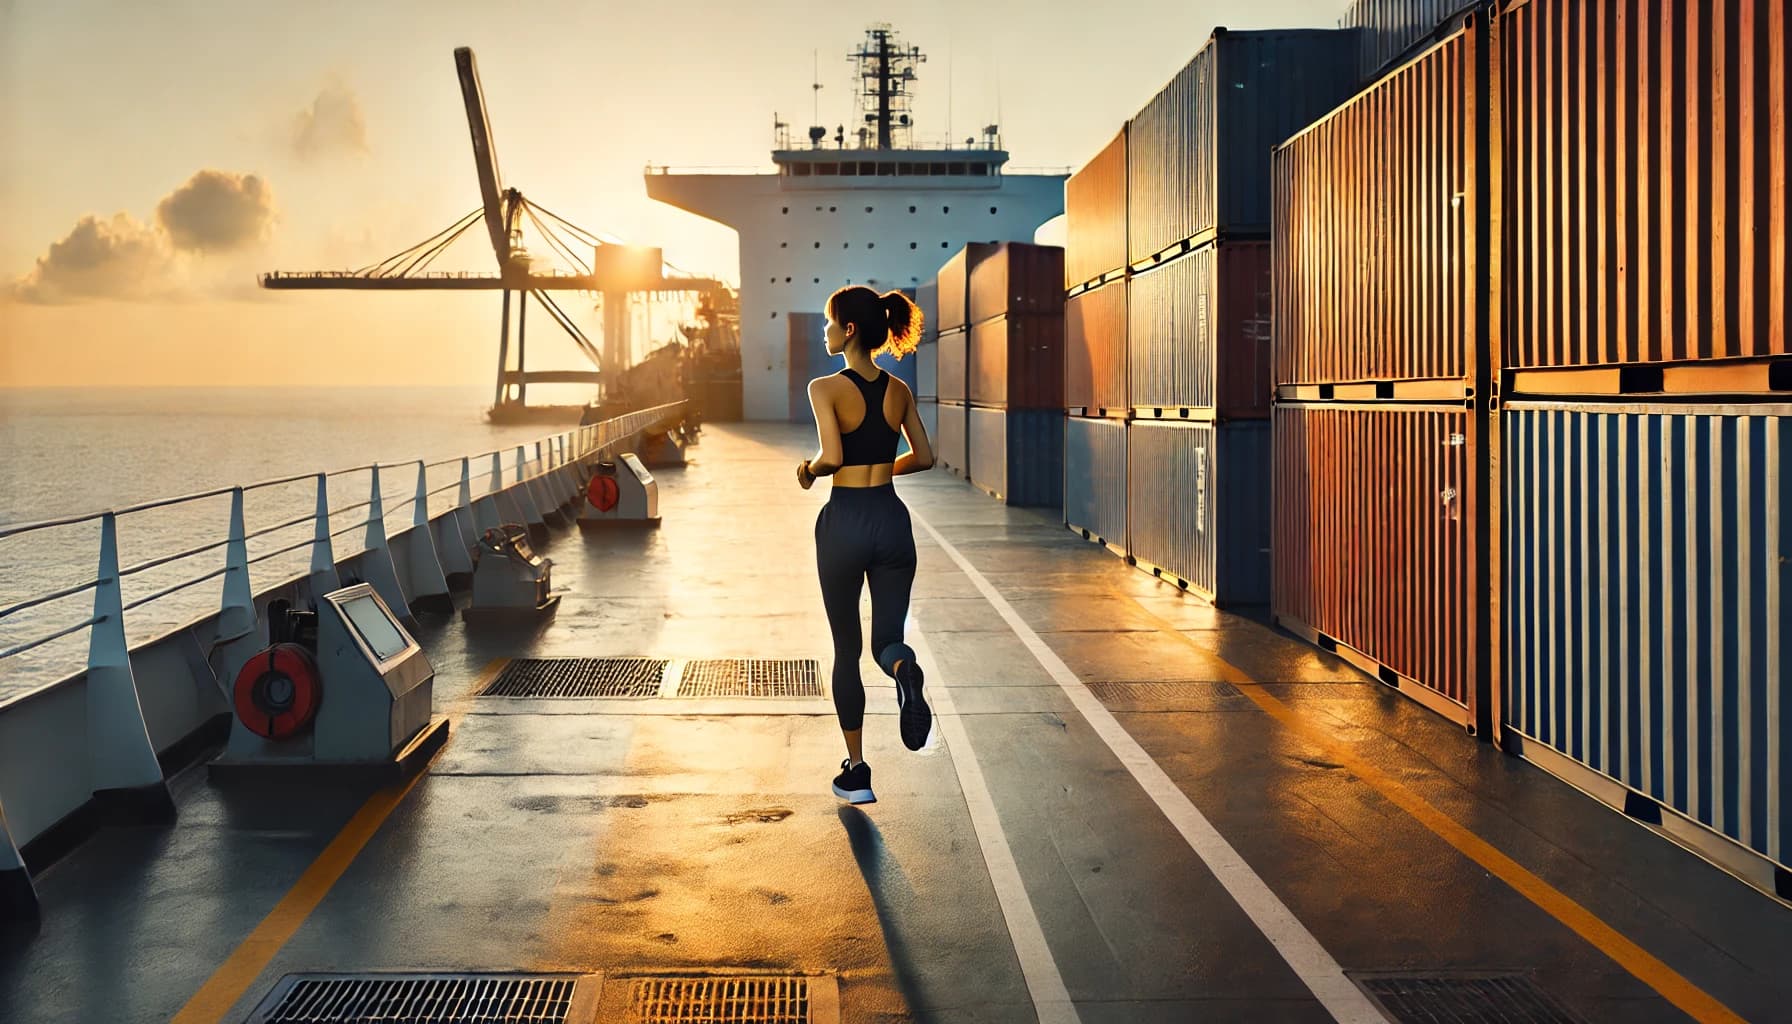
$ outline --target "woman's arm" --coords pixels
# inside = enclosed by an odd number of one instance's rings
[[[816,424],[820,449],[818,455],[808,461],[810,472],[815,476],[831,475],[841,466],[843,446],[836,414],[831,400],[825,391],[824,378],[819,378],[810,382],[808,392]]]
[[[893,475],[904,475],[928,470],[934,465],[934,454],[924,426],[919,416],[917,403],[911,391],[907,396],[907,407],[902,426],[911,451],[898,457],[893,467]]]

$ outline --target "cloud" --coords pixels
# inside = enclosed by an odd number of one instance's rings
[[[251,245],[265,237],[273,221],[273,195],[267,184],[257,176],[208,169],[198,172],[185,184],[161,201],[157,207],[157,218],[175,248],[195,252],[229,251]]]
[[[295,116],[292,142],[295,153],[302,159],[313,159],[339,152],[368,152],[366,122],[357,95],[345,85],[333,82],[320,92],[310,107]]]
[[[108,221],[85,215],[63,239],[50,245],[48,253],[37,260],[34,269],[12,286],[13,297],[29,303],[54,304],[101,298],[143,299],[162,293],[170,285],[172,254],[165,235],[121,212]]]

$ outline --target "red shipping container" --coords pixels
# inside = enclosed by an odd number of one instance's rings
[[[968,343],[967,332],[962,328],[940,334],[936,344],[936,385],[937,397],[942,401],[963,402],[967,399],[967,357]]]
[[[1267,418],[1273,389],[1270,377],[1272,335],[1271,254],[1269,243],[1229,241],[1209,245],[1129,279],[1127,357],[1131,406],[1149,416],[1169,410],[1213,410],[1219,418]]]
[[[1065,293],[1061,283],[1064,275],[1064,248],[1016,242],[1005,242],[973,267],[969,276],[968,320],[973,324],[1000,316],[1020,313],[1057,314],[1062,312]]]
[[[1487,586],[1481,418],[1462,406],[1277,404],[1273,417],[1273,610],[1278,623],[1350,657],[1430,708],[1473,728],[1489,708],[1485,622]]]
[[[1657,4],[1523,0],[1506,4],[1499,17],[1506,280],[1501,365],[1510,368],[1574,367],[1773,356],[1791,354],[1787,339],[1788,109],[1792,109],[1792,87],[1787,74],[1788,0],[1735,0],[1720,4],[1662,0]]]
[[[1478,264],[1486,204],[1481,183],[1488,135],[1477,97],[1477,66],[1484,58],[1484,30],[1474,21],[1285,143],[1274,156],[1274,384],[1313,384],[1454,379],[1473,385],[1486,312],[1481,296],[1491,269]]]
[[[1119,134],[1081,169],[1069,177],[1065,184],[1066,234],[1064,286],[1071,289],[1123,269],[1127,266],[1127,128],[1123,127]]]
[[[970,329],[968,368],[968,400],[975,405],[1021,409],[1064,410],[1064,320],[1061,314],[1017,314],[979,323]]]
[[[998,249],[998,244],[972,242],[956,252],[941,267],[937,276],[938,329],[941,333],[968,326],[970,276],[975,267]]]
[[[1066,403],[1069,408],[1084,410],[1084,414],[1126,415],[1129,411],[1127,368],[1127,286],[1125,281],[1117,280],[1069,298],[1065,303]]]

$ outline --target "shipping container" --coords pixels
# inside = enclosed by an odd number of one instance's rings
[[[966,478],[968,473],[967,407],[959,403],[942,401],[937,404],[938,417],[937,456],[939,466],[961,479]]]
[[[1233,32],[1218,28],[1207,44],[1131,122],[1128,141],[1128,260],[1134,267],[1190,239],[1198,244],[1218,235],[1266,238],[1271,216],[1270,153],[1276,145],[1349,96],[1356,84],[1356,57],[1350,35],[1337,29]]]
[[[1331,648],[1440,713],[1479,732],[1485,724],[1487,578],[1481,420],[1467,407],[1387,405],[1279,404],[1274,408],[1274,613],[1278,622],[1324,647]]]
[[[931,277],[917,286],[915,300],[922,317],[921,343],[925,344],[936,341],[940,332],[939,323],[939,298],[938,277]]]
[[[1499,16],[1506,274],[1502,366],[1521,369],[1781,356],[1792,354],[1785,327],[1788,298],[1788,142],[1786,112],[1792,105],[1787,69],[1787,0],[1710,5],[1689,0],[1597,4],[1528,0],[1505,5]]]
[[[1124,125],[1119,133],[1081,169],[1069,177],[1065,184],[1066,232],[1064,284],[1066,288],[1074,288],[1124,270],[1127,265],[1127,129]]]
[[[1061,314],[1017,314],[979,323],[969,330],[967,397],[972,405],[1064,411],[1064,321]]]
[[[1128,281],[1128,366],[1131,406],[1149,416],[1181,409],[1216,411],[1220,418],[1267,418],[1273,387],[1269,374],[1272,340],[1271,252],[1268,242],[1226,242],[1207,245],[1157,268],[1133,275]]]
[[[967,400],[968,333],[963,327],[941,334],[936,344],[938,357],[937,370],[938,397],[942,400],[963,403]]]
[[[939,344],[936,339],[918,346],[915,354],[916,366],[916,377],[915,394],[918,399],[938,399]]]
[[[972,325],[995,317],[1020,313],[1062,315],[1065,291],[1062,285],[1065,251],[1062,247],[1016,242],[1003,242],[971,271],[969,282],[968,317]]]
[[[1420,50],[1426,49],[1440,37],[1454,30],[1456,16],[1485,4],[1485,0],[1353,0],[1342,20],[1342,27],[1357,34],[1358,76],[1365,84]]]
[[[1136,421],[1127,425],[1126,474],[1129,551],[1139,565],[1177,579],[1219,606],[1264,604],[1269,600],[1270,544],[1269,488],[1271,475],[1269,423],[1260,420],[1229,424]]]
[[[1127,521],[1127,425],[1124,421],[1070,417],[1065,422],[1063,503],[1065,524],[1121,552],[1128,551]]]
[[[1483,32],[1473,25],[1457,32],[1278,148],[1274,160],[1276,199],[1274,236],[1275,384],[1291,385],[1450,379],[1472,387],[1478,374],[1491,267],[1482,260],[1486,124],[1476,101],[1479,69],[1484,56]]]
[[[1127,281],[1116,280],[1070,297],[1065,305],[1066,406],[1091,415],[1126,415],[1130,410],[1127,375]]]
[[[935,400],[918,400],[917,405],[919,415],[935,457],[936,463],[940,461],[940,440],[939,426],[940,422],[939,403]]]
[[[997,409],[972,407],[968,411],[969,476],[971,483],[1007,504],[1020,507],[1062,508],[1064,415],[1059,409]]]
[[[1731,406],[1520,403],[1502,411],[1504,578],[1503,721],[1507,729],[1546,747],[1786,868],[1792,867],[1792,693],[1792,481],[1782,461],[1792,450],[1792,404]]]
[[[937,284],[938,326],[941,333],[968,326],[970,275],[975,268],[998,249],[997,244],[973,242],[958,250],[941,267],[935,279]]]
[[[826,350],[826,313],[788,312],[785,316],[787,324],[787,357],[790,422],[814,425],[814,419],[808,392],[809,381],[837,372],[843,365],[838,357],[829,355]]]

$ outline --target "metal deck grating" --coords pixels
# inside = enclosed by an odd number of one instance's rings
[[[1583,1020],[1556,1001],[1524,975],[1389,975],[1357,977],[1358,984],[1378,1001],[1396,1024],[1584,1024]]]
[[[1178,704],[1223,702],[1243,698],[1242,693],[1230,683],[1206,681],[1169,681],[1125,682],[1106,681],[1086,683],[1090,692],[1105,703],[1134,704]]]
[[[820,679],[818,662],[814,660],[796,660],[792,661],[724,659],[720,660],[693,660],[684,667],[677,693],[678,697],[825,697]]]
[[[628,1024],[813,1024],[808,979],[801,977],[733,977],[729,978],[640,978],[633,983]]]
[[[564,659],[514,659],[479,695],[483,697],[576,698],[649,698],[658,696],[667,661],[660,659],[633,658],[568,658]]]
[[[577,978],[562,976],[433,974],[425,975],[361,975],[295,976],[283,980],[249,1019],[249,1024],[483,1024],[487,1022],[526,1022],[530,1024],[566,1024],[572,1004]]]

